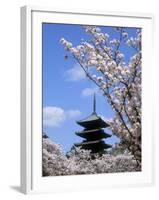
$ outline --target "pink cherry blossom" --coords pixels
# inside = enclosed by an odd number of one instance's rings
[[[73,55],[74,58],[80,65],[85,72],[90,81],[93,81],[95,85],[99,87],[100,90],[112,108],[114,112],[114,117],[110,123],[110,127],[111,131],[121,139],[121,143],[130,151],[139,164],[141,164],[141,93],[142,89],[141,85],[142,63],[141,40],[141,31],[139,28],[135,37],[129,37],[127,32],[123,28],[119,27],[116,28],[118,37],[110,40],[108,34],[103,32],[99,27],[93,26],[84,26],[87,35],[88,33],[91,37],[91,41],[87,42],[82,41],[81,47],[77,46],[73,47],[71,42],[66,41],[63,37],[61,40],[61,43],[68,52]],[[124,43],[129,48],[133,49],[134,54],[130,57],[128,62],[126,59],[126,55],[120,50],[120,46]],[[88,70],[92,68],[95,69],[97,73],[94,73],[94,70]]]

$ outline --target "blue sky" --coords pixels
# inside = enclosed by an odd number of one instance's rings
[[[65,152],[69,151],[74,143],[82,141],[82,138],[75,135],[75,131],[79,131],[83,128],[76,124],[76,120],[79,120],[88,116],[92,111],[93,93],[96,92],[97,109],[97,113],[107,119],[113,118],[113,113],[110,107],[107,103],[105,99],[99,92],[95,86],[91,81],[86,79],[85,75],[80,67],[73,58],[68,58],[66,61],[64,58],[66,52],[63,47],[59,41],[63,37],[74,44],[72,45],[78,45],[81,41],[81,39],[87,40],[91,37],[87,35],[84,30],[80,25],[58,24],[50,24],[44,23],[42,26],[43,42],[42,40],[43,48],[42,46],[43,53],[42,58],[43,62],[43,131],[55,142],[61,145]],[[117,33],[113,27],[102,27],[103,32],[108,33],[112,39],[117,37]],[[121,50],[125,53],[126,61],[128,61],[131,55],[135,52],[133,51],[123,45],[120,50]],[[120,140],[114,136],[106,140],[107,143],[114,144]],[[129,36],[133,36],[136,32],[136,28],[128,28],[127,31]]]

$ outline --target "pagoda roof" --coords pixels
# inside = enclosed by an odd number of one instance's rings
[[[86,138],[92,137],[95,136],[95,137],[99,136],[101,138],[106,138],[111,137],[111,135],[107,133],[105,133],[103,129],[97,128],[98,129],[93,129],[89,130],[91,129],[87,130],[84,130],[80,132],[75,132],[75,134],[81,137]]]
[[[87,129],[92,128],[94,128],[92,127],[97,128],[105,128],[109,126],[110,125],[106,123],[101,117],[96,114],[96,112],[93,112],[92,114],[85,118],[81,120],[77,121],[77,125],[78,124],[84,127],[85,128],[89,128]]]
[[[98,140],[94,141],[86,141],[79,143],[77,143],[74,145],[78,147],[79,146],[85,147],[92,146],[92,149],[94,145],[101,145],[99,146],[103,145],[101,146],[105,148],[110,148],[113,146],[108,144],[107,144],[102,140]]]
[[[81,120],[77,121],[77,125],[78,124],[84,127],[85,128],[89,129],[100,128],[105,128],[109,126],[109,124],[105,122],[102,118],[97,115],[96,110],[96,98],[94,93],[93,104],[93,110],[92,114],[85,118]]]

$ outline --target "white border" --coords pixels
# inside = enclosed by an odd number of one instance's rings
[[[151,97],[152,87],[152,79],[150,67],[152,62],[151,60],[152,46],[152,16],[150,15],[123,14],[123,13],[93,12],[84,11],[84,13],[76,10],[76,13],[66,12],[65,10],[55,11],[48,9],[30,7],[22,8],[22,62],[22,94],[22,148],[22,177],[21,188],[24,193],[41,192],[52,192],[71,191],[86,189],[104,188],[114,186],[123,186],[150,185],[153,181],[153,175],[152,171],[153,163],[153,153],[152,148],[153,136],[152,129],[153,131],[152,122],[153,117],[152,114],[152,101]],[[41,119],[42,99],[42,58],[41,60],[42,52],[42,31],[41,26],[42,22],[57,23],[82,24],[119,26],[142,27],[143,49],[142,53],[143,57],[143,91],[142,93],[143,97],[142,110],[143,114],[142,129],[143,129],[142,136],[142,153],[143,151],[142,160],[142,172],[125,173],[107,174],[87,175],[56,177],[42,177],[42,172],[41,168],[42,164],[41,151],[42,138],[41,137],[42,129],[41,131],[42,123]]]

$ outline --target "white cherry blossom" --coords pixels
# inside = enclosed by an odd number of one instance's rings
[[[136,160],[134,160],[133,156],[128,152],[127,151],[123,151],[119,146],[115,147],[112,151],[112,153],[110,152],[101,156],[95,154],[93,158],[92,157],[91,152],[87,150],[83,150],[79,148],[76,148],[70,152],[69,152],[67,156],[62,152],[61,147],[53,142],[48,138],[43,138],[43,154],[42,161],[43,176],[52,176],[69,175],[88,174],[107,173],[128,172],[140,171],[141,169],[137,164]],[[122,151],[121,153],[119,152]]]
[[[64,47],[73,57],[80,65],[85,72],[88,78],[92,81],[97,85],[111,107],[114,112],[114,118],[110,124],[111,131],[121,139],[121,143],[130,151],[139,164],[141,164],[141,95],[142,89],[141,85],[142,65],[141,39],[142,35],[140,29],[138,29],[135,36],[128,35],[126,29],[119,27],[115,28],[117,37],[113,39],[109,37],[107,33],[102,32],[102,28],[94,26],[83,26],[87,34],[91,35],[91,40],[83,42],[77,46],[73,47],[71,42],[66,41],[63,37],[61,40],[61,43]],[[134,54],[130,56],[121,51],[122,45],[127,45],[127,51],[132,48]],[[96,69],[96,74],[92,69]]]

